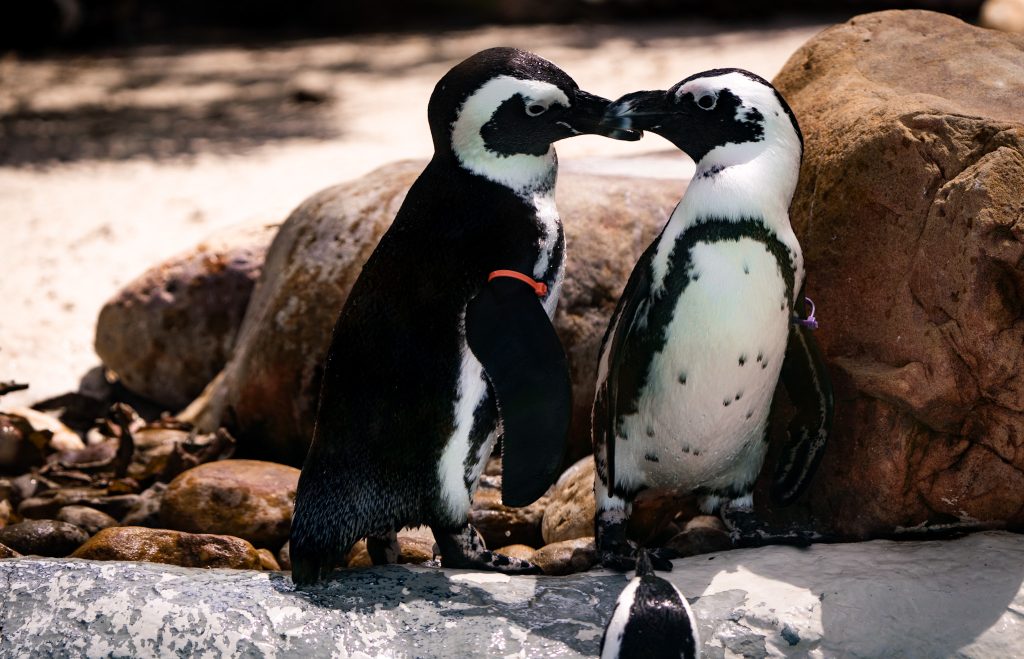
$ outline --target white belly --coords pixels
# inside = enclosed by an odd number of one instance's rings
[[[616,441],[616,480],[627,487],[724,488],[733,483],[749,483],[760,470],[765,450],[764,433],[787,342],[790,318],[785,282],[774,259],[763,243],[745,237],[738,242],[700,243],[692,249],[693,279],[676,302],[664,349],[654,356],[649,378],[639,400],[638,412],[625,418],[621,430],[627,441]]]

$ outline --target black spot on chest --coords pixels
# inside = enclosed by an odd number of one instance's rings
[[[753,219],[734,221],[710,218],[699,222],[678,237],[669,257],[669,267],[662,286],[657,293],[652,293],[653,276],[648,277],[648,286],[634,292],[638,299],[624,301],[618,323],[620,331],[613,338],[609,384],[614,390],[616,434],[622,435],[621,421],[626,416],[637,412],[640,397],[650,378],[654,356],[664,349],[667,329],[671,323],[678,299],[692,282],[696,281],[692,256],[693,249],[698,243],[717,244],[749,239],[761,243],[774,258],[778,272],[786,287],[786,300],[792,300],[795,283],[795,266],[791,251],[762,221]],[[686,373],[676,376],[681,386],[687,383]],[[722,403],[726,407],[739,398],[731,396]],[[651,261],[647,260],[636,267],[652,268]],[[738,361],[739,366],[746,364],[747,358],[744,354]]]

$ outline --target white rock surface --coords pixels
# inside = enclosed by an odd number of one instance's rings
[[[222,570],[192,570],[152,564],[30,559],[0,560],[0,655],[165,656],[174,653],[192,655],[310,657],[421,656],[594,656],[615,599],[627,577],[599,570],[567,577],[523,577],[403,566],[347,571],[313,594],[295,592],[286,574]],[[693,602],[706,657],[831,656],[1004,657],[1019,655],[1024,643],[1024,536],[992,532],[950,541],[818,545],[808,549],[773,547],[699,556],[678,561],[668,576]]]

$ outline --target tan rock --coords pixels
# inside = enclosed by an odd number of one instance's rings
[[[592,455],[580,460],[563,473],[551,490],[549,503],[545,511],[542,526],[544,541],[548,544],[571,539],[593,536],[596,505],[593,491],[595,474],[594,461]],[[693,497],[668,490],[649,490],[640,493],[634,501],[627,531],[628,537],[648,546],[657,546],[674,535],[672,523],[678,519],[692,517],[697,511]]]
[[[534,548],[523,544],[514,544],[498,548],[496,552],[503,555],[528,561],[530,561],[533,555],[537,551]]]
[[[292,464],[301,464],[311,436],[319,385],[320,366],[330,342],[331,330],[362,265],[397,212],[407,190],[424,165],[420,162],[405,162],[388,165],[356,181],[324,190],[303,203],[283,225],[268,253],[264,270],[239,333],[239,341],[226,368],[181,416],[208,431],[224,424],[258,454]],[[681,193],[681,186],[673,181],[630,179],[566,173],[558,178],[557,200],[564,223],[570,264],[555,322],[568,356],[574,385],[571,457],[579,457],[590,450],[589,420],[599,344],[609,317],[634,262],[662,225]]]
[[[924,524],[991,522],[1024,526],[1024,322],[1020,302],[1024,285],[1024,104],[1024,37],[975,28],[946,15],[917,11],[871,13],[824,31],[795,53],[775,81],[798,116],[806,138],[804,163],[791,214],[807,263],[809,295],[814,299],[822,326],[818,334],[837,386],[835,432],[814,483],[800,505],[777,513],[778,517],[848,536],[865,537]]]
[[[0,543],[22,554],[52,557],[64,557],[72,552],[88,539],[88,535],[83,529],[65,522],[53,520],[28,520],[16,524],[12,524],[0,529]]]
[[[1017,33],[1024,33],[1024,0],[986,0],[982,5],[979,17],[979,23],[984,27]]]
[[[211,237],[193,249],[152,268],[130,283],[103,307],[97,321],[95,349],[105,365],[118,374],[122,383],[131,390],[175,410],[186,406],[220,370],[227,361],[250,296],[261,269],[267,247],[277,229],[276,225],[260,224],[226,229]]]
[[[268,571],[280,571],[281,567],[273,553],[265,548],[261,548],[257,550],[260,561],[261,569]]]
[[[279,464],[250,460],[224,460],[204,464],[186,471],[171,482],[162,498],[160,517],[166,527],[181,531],[210,533],[237,536],[259,546],[279,548],[288,538],[299,470]]]
[[[530,560],[547,575],[564,575],[587,570],[596,564],[598,559],[593,536],[557,542],[547,545],[535,551]]]
[[[58,520],[72,524],[82,529],[90,535],[94,535],[103,529],[118,525],[118,521],[111,516],[98,510],[84,506],[68,506],[59,510],[56,516]]]
[[[398,540],[400,551],[400,555],[397,562],[403,564],[419,564],[433,559],[434,555],[435,540],[431,530],[427,526],[404,529],[398,533]],[[347,557],[347,564],[348,568],[367,567],[373,566],[367,550],[365,540],[360,540],[354,546]]]
[[[28,519],[40,519],[55,518],[62,508],[72,505],[88,506],[106,513],[117,519],[121,518],[139,503],[140,495],[130,494],[108,495],[106,489],[94,488],[64,488],[41,492],[36,495],[22,500],[18,507],[19,514]]]
[[[594,485],[595,469],[593,457],[589,456],[578,461],[563,473],[551,490],[550,501],[544,513],[542,524],[543,543],[550,544],[594,535],[594,519],[596,506],[593,489]]]
[[[27,407],[13,406],[7,406],[0,410],[4,416],[13,417],[7,423],[16,422],[19,418],[29,425],[31,430],[21,425],[26,439],[38,446],[45,447],[52,451],[60,451],[82,449],[85,445],[81,438],[73,431],[53,416]],[[34,433],[38,433],[37,437],[30,436]]]
[[[549,498],[546,494],[530,505],[520,508],[503,506],[501,495],[501,475],[495,476],[484,474],[474,495],[469,520],[482,536],[487,547],[515,544],[536,545],[543,544],[541,525],[546,509],[549,504]]]
[[[718,517],[702,515],[690,520],[681,532],[668,540],[662,545],[676,551],[683,557],[725,550],[732,548],[732,542],[724,525]]]
[[[0,560],[10,558],[17,558],[22,556],[20,553],[6,546],[7,545],[0,544]]]
[[[228,568],[261,570],[261,558],[256,549],[248,542],[240,538],[223,535],[185,533],[171,530],[136,527],[113,527],[101,531],[72,554],[73,558],[97,560],[143,561],[176,565],[185,567]]]
[[[4,499],[0,501],[0,529],[4,528],[12,518],[13,512],[13,508],[9,500]]]
[[[292,567],[290,557],[290,541],[284,544],[277,554],[278,561],[282,569],[290,571]]]

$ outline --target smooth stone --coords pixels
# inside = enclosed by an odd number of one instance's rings
[[[424,526],[420,527],[403,529],[398,534],[398,540],[400,551],[400,555],[397,562],[403,564],[420,564],[432,560],[434,556],[435,540],[432,532],[429,527]],[[372,566],[372,562],[368,553],[365,540],[359,540],[349,553],[347,563],[348,568],[364,568]]]
[[[74,525],[83,529],[91,536],[106,528],[115,526],[119,523],[115,518],[98,510],[84,506],[66,506],[57,513],[56,519]]]
[[[88,532],[79,527],[65,522],[47,519],[49,520],[28,520],[0,528],[0,543],[25,555],[34,555],[52,557],[64,557],[72,553],[89,538]]]
[[[530,561],[536,549],[527,545],[519,544],[512,544],[514,545],[503,546],[494,551],[500,554],[519,559]]]
[[[184,472],[172,481],[163,495],[160,516],[163,523],[167,528],[196,533],[215,533],[243,538],[257,546],[278,549],[288,538],[299,470],[280,464],[251,460],[223,460],[204,464]]]
[[[550,501],[547,495],[541,497],[536,501],[525,507],[509,507],[502,504],[500,471],[496,476],[484,474],[474,495],[469,520],[481,535],[488,547],[514,544],[537,545],[543,544],[541,529],[542,520]]]
[[[588,570],[597,563],[598,559],[593,536],[561,541],[546,545],[535,551],[530,560],[547,575],[565,575]]]
[[[237,537],[211,534],[193,534],[170,530],[139,527],[113,527],[101,531],[74,552],[73,557],[101,561],[142,561],[187,567],[224,568],[259,570],[262,565],[261,556],[250,543]]]
[[[257,550],[262,570],[280,571],[281,567],[273,553],[264,548],[259,548]]]

